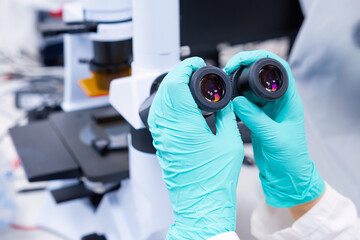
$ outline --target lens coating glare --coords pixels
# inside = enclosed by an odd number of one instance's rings
[[[201,80],[200,86],[202,95],[204,96],[207,101],[212,102],[217,102],[222,99],[225,93],[225,86],[224,81],[222,78],[215,74],[206,74]]]
[[[263,67],[262,67],[259,73],[259,77],[262,85],[267,91],[271,92],[275,92],[280,89],[280,88],[282,84],[282,80],[280,72],[280,70],[276,67],[272,65],[267,65]]]

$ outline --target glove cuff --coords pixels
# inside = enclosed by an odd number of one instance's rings
[[[311,160],[312,168],[312,173],[308,179],[302,182],[294,181],[293,177],[291,176],[288,177],[288,185],[285,187],[279,187],[270,183],[263,179],[262,180],[262,185],[266,198],[266,203],[270,206],[278,208],[289,208],[294,206],[300,204],[312,201],[319,197],[324,193],[325,189],[325,183],[318,171],[313,162]]]
[[[169,230],[166,237],[166,240],[191,239],[209,239],[218,235],[225,232],[234,232],[236,225],[234,221],[234,226],[226,227],[224,227],[218,226],[222,224],[219,221],[219,225],[213,226],[204,226],[201,228],[194,226],[186,226],[177,223],[172,225]]]
[[[218,209],[219,210],[214,209],[206,214],[206,216],[200,217],[201,216],[200,212],[196,217],[196,215],[184,217],[185,216],[177,216],[175,213],[175,224],[172,225],[169,230],[166,239],[208,239],[222,233],[231,231],[235,231],[236,225],[236,206],[227,206],[229,207]],[[209,206],[204,206],[205,209],[209,209]]]

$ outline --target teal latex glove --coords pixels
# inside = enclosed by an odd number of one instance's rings
[[[163,80],[152,103],[149,114],[148,123],[153,139],[153,144],[157,151],[157,156],[163,172],[163,176],[170,198],[175,218],[175,222],[168,231],[167,239],[208,239],[223,232],[234,231],[236,226],[236,189],[240,170],[244,156],[243,144],[237,127],[235,115],[231,103],[225,108],[215,114],[216,136],[212,133],[193,98],[188,85],[191,73],[206,65],[201,58],[195,57],[185,60],[175,67]]]
[[[261,108],[251,102],[244,96],[238,97],[233,100],[234,108],[236,114],[252,132],[252,140],[255,159],[257,165],[260,171],[260,178],[265,195],[267,204],[274,207],[287,208],[316,199],[324,192],[325,186],[324,182],[309,155],[305,133],[304,122],[304,111],[302,102],[297,92],[293,75],[287,62],[276,55],[263,50],[253,51],[241,52],[234,56],[228,63],[225,68],[225,72],[229,75],[233,72],[241,65],[249,65],[259,59],[269,57],[276,59],[285,67],[289,77],[289,86],[285,95],[278,100],[266,102]]]

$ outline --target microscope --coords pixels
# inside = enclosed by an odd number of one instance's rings
[[[45,198],[39,218],[38,225],[70,238],[78,239],[90,233],[102,234],[109,240],[142,240],[165,239],[168,229],[173,222],[173,214],[169,198],[152,142],[152,137],[139,115],[139,107],[150,94],[152,83],[158,76],[170,71],[180,60],[180,17],[178,0],[102,0],[83,0],[65,3],[63,7],[63,26],[45,31],[45,35],[64,34],[64,52],[65,60],[64,93],[62,105],[63,112],[50,115],[48,119],[9,129],[10,133],[29,181],[37,181],[52,180],[48,185],[49,194]],[[102,146],[108,147],[109,132],[122,133],[112,136],[120,146],[121,150],[117,152],[104,153]],[[92,141],[98,136],[102,137],[96,142]]]

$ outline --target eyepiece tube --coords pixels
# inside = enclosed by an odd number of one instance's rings
[[[272,101],[280,98],[286,93],[288,86],[288,76],[286,70],[282,64],[278,61],[274,59],[270,58],[262,58],[255,62],[249,66],[243,66],[238,69],[231,75],[231,79],[233,86],[233,96],[246,95],[246,92],[250,92],[260,99],[265,100]]]
[[[231,86],[231,82],[228,76],[219,68],[211,66],[206,66],[199,69],[193,73],[190,79],[189,86],[190,90],[195,101],[200,109],[206,112],[215,112],[225,107],[230,102],[232,95]]]

